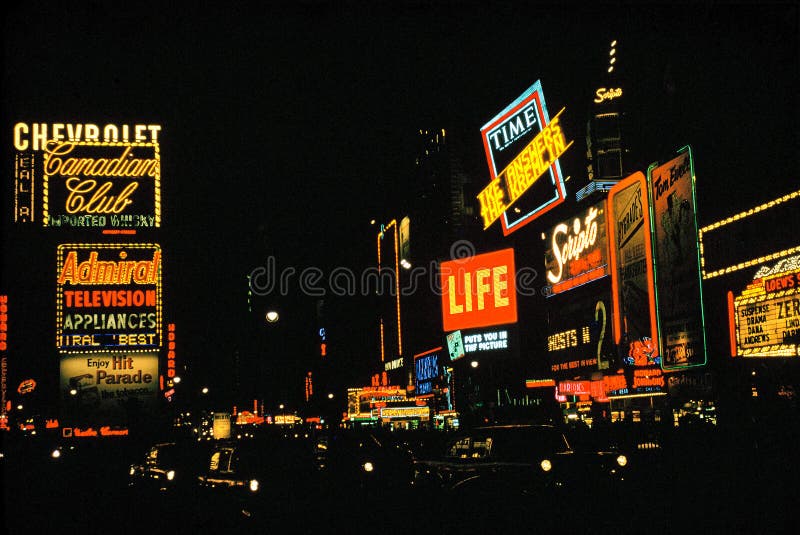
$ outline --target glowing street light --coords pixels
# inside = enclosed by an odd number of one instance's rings
[[[479,364],[477,360],[474,360],[470,362],[470,366],[473,368],[477,368]]]
[[[208,394],[209,390],[209,388],[207,387],[203,387],[201,391],[203,395]]]
[[[276,310],[271,310],[266,313],[266,318],[267,322],[272,323],[276,323],[279,319],[279,314]]]

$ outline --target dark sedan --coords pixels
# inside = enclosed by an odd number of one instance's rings
[[[555,508],[568,509],[572,506],[584,509],[601,504],[612,505],[615,500],[617,484],[623,481],[629,463],[626,456],[615,450],[574,449],[560,429],[547,425],[498,425],[477,428],[460,433],[449,442],[438,457],[415,460],[414,484],[420,491],[443,496],[447,503],[467,509],[524,505],[528,511],[553,512]]]

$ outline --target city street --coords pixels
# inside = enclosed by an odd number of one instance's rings
[[[696,532],[781,533],[789,525],[797,486],[775,482],[796,480],[798,473],[795,456],[788,450],[765,452],[765,448],[787,447],[784,441],[765,442],[755,449],[744,436],[738,442],[714,430],[675,438],[661,450],[641,450],[630,455],[631,475],[620,490],[603,495],[580,489],[561,496],[541,496],[507,500],[485,494],[448,494],[390,484],[389,480],[380,481],[372,494],[360,492],[346,476],[338,480],[307,479],[300,492],[259,503],[247,517],[225,500],[192,499],[188,493],[149,493],[128,486],[128,465],[139,460],[146,447],[129,441],[77,444],[74,451],[65,446],[60,459],[47,458],[41,444],[9,449],[3,459],[5,522],[8,533],[108,533],[138,533],[257,532],[272,527],[286,533],[345,533],[377,528],[386,533],[406,533],[412,524],[419,533],[550,533],[554,530],[587,533]],[[299,458],[314,441],[310,439],[292,443]],[[266,464],[275,462],[266,449],[261,460]],[[263,481],[263,485],[286,484],[281,481]]]

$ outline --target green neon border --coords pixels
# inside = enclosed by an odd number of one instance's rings
[[[656,318],[658,334],[659,352],[661,359],[661,370],[667,372],[699,367],[707,365],[708,360],[702,278],[702,269],[701,265],[699,235],[697,219],[696,182],[693,153],[689,144],[676,151],[676,157],[688,151],[690,165],[693,214],[695,231],[696,257],[698,272],[698,278],[700,301],[700,315],[702,339],[703,362],[689,365],[665,367],[663,345],[664,347],[664,338],[662,333],[658,286],[658,272],[655,239],[651,240],[651,253],[653,260],[654,294],[655,298]],[[647,183],[648,203],[650,207],[650,228],[651,236],[655,237],[655,219],[653,207],[652,178],[652,170],[659,166],[659,162],[654,162],[647,168]]]

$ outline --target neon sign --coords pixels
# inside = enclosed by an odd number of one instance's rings
[[[557,294],[608,274],[607,268],[608,256],[607,250],[605,202],[601,201],[573,219],[570,224],[560,222],[550,233],[551,248],[546,252],[547,279],[552,285],[552,294]]]
[[[439,361],[439,353],[442,349],[441,346],[426,352],[414,355],[415,385],[416,396],[427,395],[433,395],[434,381],[440,376]]]
[[[8,342],[8,295],[0,295],[0,429],[8,429],[7,423],[8,387],[8,362],[7,358]]]
[[[56,341],[62,354],[77,351],[111,352],[126,349],[156,349],[161,347],[162,295],[160,246],[156,244],[65,244],[58,247],[58,266],[56,312]]]
[[[606,101],[609,101],[622,96],[623,93],[622,88],[608,88],[603,87],[596,90],[596,96],[593,102],[596,103],[602,103]]]
[[[41,183],[42,224],[48,227],[81,227],[100,228],[105,233],[135,233],[135,228],[152,228],[160,226],[161,213],[159,125],[105,125],[102,129],[94,124],[36,123],[32,124],[18,123],[14,127],[14,147],[18,152],[15,159],[15,222],[29,222],[35,219],[36,186]]]
[[[478,196],[485,229],[501,217],[503,233],[507,235],[543,214],[565,200],[566,194],[558,159],[573,143],[567,142],[560,125],[559,116],[563,109],[550,121],[541,87],[538,81],[512,103],[480,129],[490,170],[490,182]]]
[[[505,249],[464,259],[455,260],[441,263],[443,330],[445,331],[513,323],[517,322],[514,256],[514,249]]]

